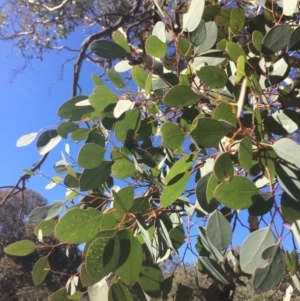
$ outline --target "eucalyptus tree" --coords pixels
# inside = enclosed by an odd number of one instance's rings
[[[55,175],[49,185],[66,185],[66,200],[34,209],[28,219],[32,222],[41,222],[38,234],[41,243],[35,244],[25,240],[7,246],[4,252],[17,256],[25,256],[41,248],[46,248],[43,237],[53,232],[62,245],[83,245],[83,260],[76,273],[52,296],[51,301],[74,299],[82,295],[81,286],[85,287],[91,300],[132,300],[134,294],[140,300],[165,298],[172,288],[173,274],[165,278],[160,266],[166,259],[180,251],[181,255],[197,262],[196,268],[215,282],[204,290],[196,279],[197,287],[178,286],[189,301],[202,290],[207,300],[234,299],[235,286],[242,284],[241,276],[246,275],[251,278],[253,288],[259,292],[269,291],[279,286],[284,276],[289,275],[290,283],[300,291],[298,257],[300,205],[300,147],[294,139],[299,127],[299,84],[297,73],[299,68],[300,32],[298,25],[298,1],[274,1],[270,0],[213,2],[207,3],[203,0],[192,0],[187,8],[181,3],[169,3],[172,7],[168,9],[154,1],[160,21],[155,24],[142,50],[130,45],[121,31],[113,31],[111,39],[98,39],[89,45],[90,51],[97,57],[112,61],[114,68],[107,71],[106,76],[116,88],[109,88],[98,75],[91,75],[95,86],[90,95],[76,95],[62,104],[57,113],[61,120],[58,125],[41,133],[32,133],[22,136],[17,143],[18,147],[27,145],[37,137],[37,151],[44,156],[64,138],[82,144],[75,160],[68,143],[61,160],[54,165]],[[34,267],[33,276],[39,278],[48,273],[48,256]],[[242,227],[248,230],[238,256],[233,250],[233,239],[240,235]],[[35,176],[36,169],[25,170],[27,177]],[[51,220],[67,207],[58,220]]]

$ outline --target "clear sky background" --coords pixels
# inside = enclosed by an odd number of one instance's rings
[[[60,81],[61,66],[66,60],[74,57],[77,53],[72,53],[65,50],[58,53],[54,51],[45,54],[43,61],[35,60],[24,71],[13,78],[14,73],[13,70],[21,67],[24,61],[17,48],[12,48],[11,42],[1,43],[0,67],[0,89],[1,93],[0,110],[0,135],[2,143],[0,153],[0,165],[1,169],[0,178],[0,187],[5,186],[14,185],[23,173],[23,168],[30,169],[34,163],[38,161],[41,157],[36,149],[36,141],[25,147],[16,147],[16,143],[19,137],[32,132],[36,132],[47,126],[55,126],[60,119],[56,114],[58,108],[62,103],[71,98],[73,67],[74,61],[70,62],[66,64],[62,79]],[[26,187],[36,190],[44,196],[51,202],[55,199],[64,199],[65,189],[61,189],[62,195],[58,194],[57,188],[50,190],[45,190],[45,186],[50,182],[46,179],[32,177]],[[83,94],[87,95],[91,94],[93,87],[91,76],[92,72],[99,71],[97,66],[90,63],[84,63],[80,79]],[[41,169],[44,174],[51,177],[56,175],[52,167],[54,163],[61,159],[61,153],[67,140],[63,139],[60,143],[50,154]],[[72,47],[79,49],[84,37],[80,29],[64,43]],[[71,153],[76,159],[78,151],[74,151],[74,144],[70,143],[71,149]]]

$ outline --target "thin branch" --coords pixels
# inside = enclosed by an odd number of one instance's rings
[[[76,96],[77,89],[78,85],[79,77],[83,61],[86,55],[86,51],[92,42],[101,38],[112,34],[112,32],[116,30],[124,24],[127,19],[131,17],[137,13],[141,3],[141,0],[137,0],[135,4],[127,16],[124,16],[120,17],[118,21],[112,26],[103,30],[103,31],[94,34],[85,39],[81,46],[81,49],[76,61],[74,65],[73,79],[72,96]]]
[[[9,198],[16,194],[20,191],[22,191],[26,189],[25,184],[26,180],[27,180],[31,177],[29,174],[25,174],[21,176],[16,184],[12,189],[4,198],[1,202],[0,205],[1,208]],[[41,166],[44,162],[48,156],[49,152],[42,156],[42,158],[30,169],[33,173],[34,172],[41,167]],[[23,186],[19,187],[19,185],[21,182]]]
[[[61,8],[66,4],[68,4],[66,3],[70,0],[64,0],[61,4],[52,8],[49,7],[43,4],[42,6],[48,10],[48,11],[52,12]]]

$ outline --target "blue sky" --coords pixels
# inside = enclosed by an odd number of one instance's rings
[[[74,53],[63,51],[59,53],[51,52],[45,54],[43,61],[33,60],[31,66],[29,66],[12,81],[13,73],[13,69],[18,68],[24,63],[23,59],[17,48],[11,49],[11,43],[1,43],[1,50],[0,63],[1,65],[0,74],[2,98],[0,106],[0,136],[2,141],[0,161],[1,170],[0,179],[0,186],[14,185],[23,173],[22,168],[31,168],[32,164],[38,161],[41,157],[36,150],[35,141],[30,145],[20,148],[16,147],[16,142],[22,135],[41,130],[46,126],[50,126],[54,125],[60,120],[56,114],[58,107],[65,101],[71,98],[72,76],[73,62],[66,64],[62,80],[58,80],[60,76],[61,68],[61,64],[69,58],[74,56]],[[47,190],[43,189],[49,180],[32,177],[26,186],[35,190],[43,195],[51,202],[53,197],[57,198],[57,190]],[[83,93],[88,95],[92,92],[93,86],[91,75],[92,72],[97,72],[97,66],[89,64],[84,64],[81,76],[81,81]],[[46,162],[42,167],[42,172],[51,177],[55,175],[52,167],[55,162],[61,159],[60,151],[64,148],[66,140],[62,140],[57,148],[52,151]],[[67,41],[74,47],[79,48],[84,36],[79,31]],[[72,152],[73,156],[77,156],[77,152]],[[63,194],[60,198],[65,198]]]

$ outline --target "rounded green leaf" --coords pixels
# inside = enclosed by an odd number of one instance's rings
[[[218,15],[216,21],[218,26],[227,27],[229,27],[230,23],[230,17],[232,9],[233,8],[227,8],[220,10],[220,11]]]
[[[216,177],[209,172],[209,173],[205,175],[200,178],[196,185],[196,194],[197,200],[203,212],[204,209],[205,213],[210,213],[215,210],[219,203],[214,198],[212,193],[219,182],[218,181]]]
[[[42,221],[39,225],[34,228],[34,233],[37,237],[40,229],[41,231],[43,236],[49,236],[54,232],[56,223],[54,219],[49,219],[51,220]]]
[[[117,271],[123,282],[131,286],[136,282],[140,273],[142,267],[143,255],[143,250],[141,245],[138,239],[134,236],[129,240],[124,240],[129,242],[126,244],[127,248],[122,248],[122,239],[121,242],[121,250],[122,250],[120,258],[120,267],[118,267]]]
[[[133,301],[133,298],[128,288],[120,281],[117,282],[112,284],[109,289],[108,294],[108,300],[113,301],[117,300],[120,301]]]
[[[119,31],[115,31],[112,33],[112,37],[114,41],[114,42],[118,44],[128,52],[130,52],[130,46],[129,46],[127,41],[123,34]]]
[[[190,134],[200,147],[212,147],[216,145],[227,133],[228,135],[228,131],[222,123],[212,118],[208,118],[204,117],[206,118],[201,118],[195,119],[192,126],[192,130]]]
[[[185,233],[183,225],[179,225],[175,227],[169,232],[169,236],[171,240],[172,244],[177,251],[182,245],[185,241],[186,237],[185,238]]]
[[[125,159],[120,159],[116,160],[111,169],[113,176],[120,179],[124,179],[129,177],[133,175],[134,174],[136,170],[135,169],[134,163],[124,158]]]
[[[139,88],[145,89],[147,80],[148,74],[145,70],[138,66],[136,66],[132,68],[132,76],[133,80]]]
[[[247,136],[248,137],[243,138],[239,146],[239,151],[238,156],[239,154],[239,160],[242,167],[246,170],[250,168],[252,164],[252,155],[253,157],[252,143],[251,138]]]
[[[215,22],[211,21],[205,23],[205,31],[206,35],[205,36],[205,40],[194,50],[199,54],[201,54],[211,49],[216,42],[218,35],[218,28]]]
[[[85,143],[81,148],[79,152],[77,161],[79,166],[87,169],[91,169],[96,167],[100,165],[103,161],[105,152],[105,149],[101,146],[94,143]]]
[[[179,126],[171,122],[166,122],[162,125],[161,129],[161,133],[163,138],[162,143],[164,147],[172,149],[180,148],[184,140],[184,136],[185,136],[184,132],[179,128]]]
[[[79,185],[80,189],[84,191],[99,188],[106,182],[110,175],[111,169],[111,162],[109,161],[103,161],[99,166],[93,169],[85,169],[82,173],[79,181]]]
[[[213,170],[215,175],[221,183],[225,181],[227,182],[231,180],[234,174],[234,168],[230,154],[227,152],[221,154],[217,157]]]
[[[224,182],[218,185],[214,193],[215,196],[219,202],[223,204],[229,208],[238,210],[239,209],[249,208],[253,204],[254,196],[258,194],[259,191],[253,182],[246,178],[241,176],[233,176],[230,182]]]
[[[115,135],[116,139],[120,141],[129,140],[133,138],[137,132],[140,126],[141,120],[140,115],[140,111],[137,109],[132,109],[123,113],[120,117],[115,126]]]
[[[285,259],[284,254],[282,250],[278,244],[274,244],[265,248],[261,254],[262,258],[268,262],[263,266],[259,266],[255,271],[253,277],[253,286],[256,291],[262,292],[270,290],[278,285],[285,273],[286,269]]]
[[[243,56],[247,62],[247,57],[245,52],[241,46],[236,43],[232,42],[227,42],[226,44],[226,48],[229,55],[231,59],[235,62],[237,62],[238,58],[241,56]]]
[[[220,102],[222,103],[218,104],[213,113],[213,118],[219,120],[224,120],[236,126],[237,120],[236,116],[233,110],[233,106],[225,102]]]
[[[121,89],[125,87],[125,84],[122,78],[119,73],[111,69],[106,72],[108,73],[106,73],[111,82],[115,85],[116,88]]]
[[[300,204],[299,202],[295,200],[285,192],[284,191],[281,197],[281,209],[282,215],[285,221],[291,224],[296,221],[300,219]]]
[[[57,216],[65,206],[65,201],[54,201],[52,204],[40,207],[37,207],[30,213],[29,218],[29,222],[40,222],[44,220],[49,220]]]
[[[71,137],[72,141],[78,142],[79,141],[86,139],[89,133],[89,129],[87,128],[80,128],[76,130],[71,133]]]
[[[170,182],[180,174],[184,173],[189,170],[196,159],[198,155],[198,152],[195,152],[184,156],[177,161],[172,167],[168,173],[165,179],[165,184],[167,185],[172,183]]]
[[[185,38],[180,38],[178,42],[178,51],[180,56],[188,58],[191,56],[193,48],[191,42],[189,40]]]
[[[254,216],[261,216],[269,212],[273,206],[274,202],[274,198],[271,194],[265,193],[260,193],[254,197],[254,201],[252,206],[248,208],[249,215]]]
[[[26,256],[32,253],[36,248],[36,244],[33,242],[29,240],[22,240],[11,244],[4,248],[4,252],[9,255],[18,256]]]
[[[189,33],[189,37],[191,42],[194,44],[192,45],[198,46],[204,42],[206,38],[207,34],[206,35],[206,30],[205,21],[203,20],[201,20],[199,24],[195,30]]]
[[[100,86],[98,85],[102,85],[104,84],[101,77],[98,75],[94,73],[92,73],[91,78],[92,76],[92,80],[93,82],[95,87]]]
[[[300,27],[296,27],[296,28],[293,32],[289,41],[288,48],[289,46],[289,51],[295,51],[300,50]]]
[[[90,132],[88,134],[86,141],[86,143],[94,143],[103,147],[105,147],[106,139],[106,135],[104,134],[102,129],[98,126],[94,126]]]
[[[70,243],[79,244],[90,240],[95,237],[100,228],[101,212],[97,210],[92,208],[88,208],[87,210],[79,209],[73,209],[64,214],[62,218],[58,222],[55,231],[56,237],[62,241]]]
[[[244,242],[241,249],[240,256],[240,261],[241,267],[244,272],[248,274],[253,274],[256,268],[265,266],[264,265],[268,262],[262,258],[262,253],[264,249],[274,244],[275,242],[272,232],[269,227],[268,228],[260,229],[255,231],[248,236]]]
[[[54,148],[60,141],[61,140],[61,136],[58,135],[57,130],[47,130],[40,135],[37,141],[37,148],[38,152],[42,155],[44,155]]]
[[[217,249],[222,250],[226,248],[230,244],[232,237],[232,229],[228,220],[223,216],[224,215],[217,210],[210,215],[206,228],[208,237],[211,242]]]
[[[262,33],[260,31],[256,30],[252,33],[252,42],[255,48],[259,51],[261,51],[262,44],[263,38],[264,37]]]
[[[67,135],[72,132],[78,129],[79,127],[79,125],[75,123],[71,122],[62,122],[64,123],[60,123],[57,127],[57,131],[59,135],[63,138],[67,138]]]
[[[175,180],[170,182],[164,189],[160,199],[161,207],[166,207],[173,203],[184,191],[189,181],[190,177],[190,173],[186,172],[187,173],[183,173],[179,174],[176,178],[176,182]]]
[[[112,238],[98,238],[93,241],[89,247],[87,252],[86,259],[86,269],[89,276],[95,280],[99,281],[113,271],[117,265],[119,260],[120,254],[120,243],[119,239],[117,235]]]
[[[91,52],[95,53],[98,57],[99,56],[103,58],[112,59],[120,58],[126,55],[127,53],[127,49],[126,51],[123,47],[116,43],[112,41],[108,40],[99,40],[92,43],[91,42],[90,48]]]
[[[108,112],[113,111],[114,108],[118,100],[118,98],[110,89],[105,86],[97,86],[94,90],[92,94],[89,99],[89,101],[93,107],[97,110]]]
[[[164,279],[162,272],[158,266],[154,265],[152,266],[143,266],[141,270],[140,277],[140,284],[142,288],[146,294],[153,298],[157,298],[160,297],[161,293],[160,286]]]
[[[283,138],[275,142],[272,146],[277,155],[282,159],[296,168],[300,169],[300,157],[296,155],[294,155],[300,152],[300,147],[296,142],[291,139],[287,138]]]
[[[290,26],[286,24],[282,25],[277,25],[270,29],[265,36],[262,42],[262,46],[261,50],[263,54],[268,55],[278,52],[284,48],[288,43],[292,34],[292,30]]]
[[[63,288],[62,288],[55,292],[51,297],[50,301],[69,301],[68,297],[68,293],[65,287]]]
[[[38,285],[42,283],[45,279],[47,275],[50,270],[50,266],[49,264],[48,257],[42,257],[36,262],[33,268],[32,274],[32,278],[35,285]]]
[[[196,72],[201,81],[202,81],[211,88],[214,89],[222,88],[226,85],[228,78],[226,74],[223,70],[218,67],[214,66],[205,66],[200,69],[200,70]]]
[[[237,83],[241,81],[241,80],[245,75],[245,70],[246,60],[244,56],[239,56],[239,58],[237,60],[237,68],[236,75],[237,73],[236,80]]]
[[[73,121],[80,121],[83,116],[88,114],[94,111],[94,108],[91,106],[76,106],[76,104],[84,100],[88,99],[88,97],[86,96],[81,95],[74,97],[62,104],[59,108],[57,113],[60,118],[69,119]]]
[[[241,8],[236,8],[232,9],[230,16],[230,28],[232,31],[232,32],[236,34],[244,32],[243,31],[245,19],[245,12],[244,8],[239,7]]]
[[[163,101],[165,105],[169,106],[170,107],[174,107],[179,108],[183,106],[189,106],[195,104],[198,100],[199,102],[200,95],[196,94],[193,90],[189,85],[177,85],[169,90],[166,94]]]
[[[145,48],[147,55],[154,56],[152,57],[162,58],[166,55],[167,49],[167,44],[161,41],[158,37],[153,35],[154,36],[151,36],[147,39],[145,44]]]

